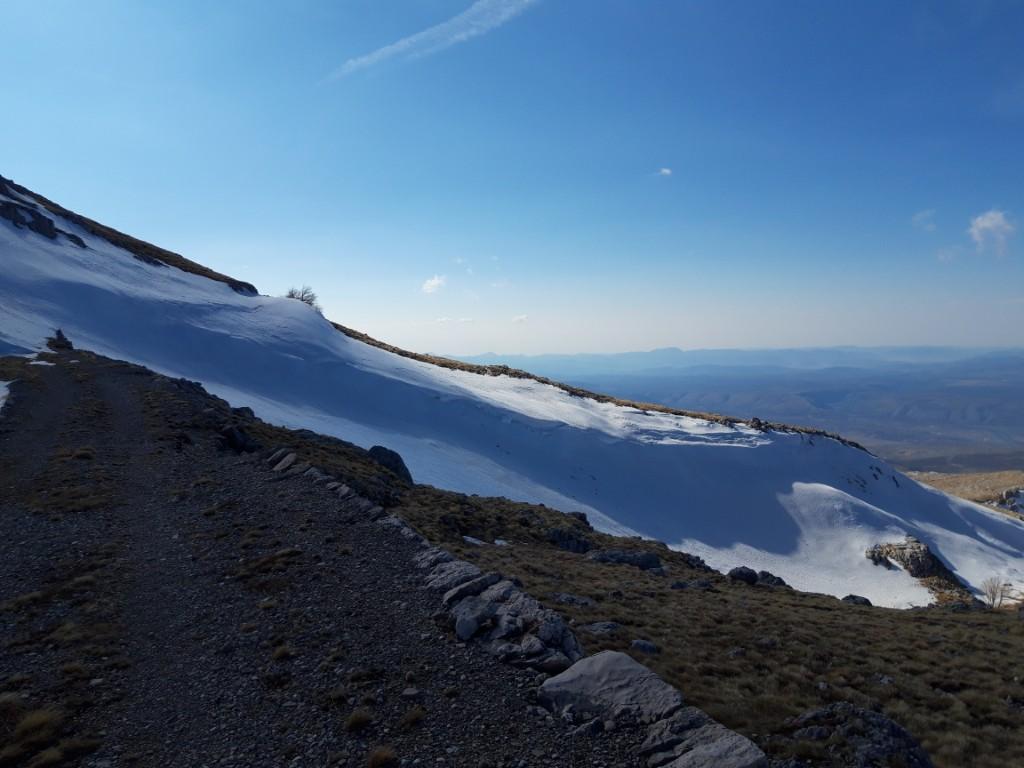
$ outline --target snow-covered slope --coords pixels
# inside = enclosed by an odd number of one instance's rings
[[[442,368],[372,347],[341,334],[310,308],[294,300],[238,294],[225,284],[169,267],[152,266],[59,217],[54,239],[0,217],[0,354],[37,351],[57,326],[78,346],[197,381],[236,405],[249,405],[264,419],[335,435],[364,446],[383,444],[401,452],[417,481],[455,490],[543,503],[560,509],[586,511],[596,526],[611,532],[651,536],[700,555],[718,569],[743,564],[775,572],[800,589],[865,595],[877,604],[900,606],[930,602],[927,591],[903,572],[874,567],[863,555],[868,545],[912,535],[927,543],[960,578],[975,586],[996,573],[1024,586],[1024,523],[917,484],[868,453],[825,437],[732,426],[583,399],[533,380],[488,376]]]

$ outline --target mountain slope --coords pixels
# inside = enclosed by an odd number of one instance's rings
[[[4,186],[0,197],[5,213],[0,222],[0,352],[33,352],[59,326],[79,346],[197,381],[235,405],[248,405],[267,420],[339,436],[363,446],[382,444],[401,452],[416,480],[464,492],[507,497],[587,512],[595,526],[610,532],[651,536],[700,555],[718,569],[744,564],[773,571],[798,588],[842,595],[853,591],[884,605],[903,606],[929,602],[929,592],[905,572],[877,567],[863,556],[867,546],[914,536],[928,544],[959,578],[976,587],[994,573],[1024,585],[1024,524],[917,484],[865,451],[819,434],[759,429],[744,424],[641,410],[581,397],[535,379],[482,375],[405,357],[344,335],[303,303],[233,289],[229,278],[218,279],[139,258],[106,238],[107,228],[89,227],[23,189]],[[31,227],[27,210],[50,221]]]

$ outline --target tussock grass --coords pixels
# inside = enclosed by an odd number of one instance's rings
[[[372,711],[367,708],[361,707],[353,711],[346,719],[343,726],[344,730],[351,733],[361,732],[370,726],[374,721],[374,715]]]
[[[389,746],[383,745],[374,748],[370,751],[367,761],[368,768],[391,768],[398,765],[398,758],[394,749]]]
[[[722,575],[693,569],[684,558],[656,543],[605,536],[553,510],[503,500],[464,496],[418,487],[407,493],[394,511],[432,541],[481,567],[521,579],[526,590],[571,620],[588,654],[609,648],[629,653],[632,639],[649,638],[663,649],[658,656],[634,655],[682,690],[687,700],[729,726],[754,737],[771,751],[770,736],[781,730],[785,719],[834,701],[846,700],[863,707],[880,709],[914,734],[942,768],[1024,766],[1024,679],[1015,666],[1024,653],[1024,624],[1012,612],[954,612],[940,608],[909,611],[851,606],[826,596],[733,583]],[[570,528],[586,536],[595,547],[650,549],[667,565],[670,575],[661,578],[627,566],[599,564],[547,542],[546,531],[551,527]],[[611,620],[623,625],[614,635],[595,636],[579,628],[588,623]],[[592,606],[558,605],[548,598],[556,591],[591,598]],[[710,580],[712,589],[670,589],[673,581]],[[486,541],[504,538],[511,546],[471,546],[462,541],[465,534]],[[815,758],[822,744],[794,744],[795,755]]]

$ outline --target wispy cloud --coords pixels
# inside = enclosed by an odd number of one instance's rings
[[[1003,211],[993,209],[978,215],[972,219],[968,231],[979,251],[992,250],[998,255],[1005,255],[1007,242],[1014,232],[1016,228]]]
[[[338,79],[388,60],[396,58],[417,58],[435,53],[483,35],[512,19],[540,0],[477,0],[469,8],[444,22],[404,38],[364,55],[348,59],[330,75],[329,79]]]
[[[659,168],[655,175],[662,177],[668,177],[672,176],[673,172],[671,168],[665,167],[661,167],[663,168]]]
[[[528,320],[528,315],[524,314],[520,315],[512,317],[512,322],[517,324],[524,323]]]
[[[939,249],[936,253],[936,259],[941,263],[951,263],[957,260],[962,253],[964,249],[957,245],[953,245]]]
[[[935,218],[936,211],[933,209],[926,209],[915,213],[911,218],[911,223],[914,227],[923,231],[930,232],[935,231],[936,227]]]
[[[447,279],[445,275],[434,275],[423,282],[421,289],[423,293],[430,294],[435,293],[445,286]]]

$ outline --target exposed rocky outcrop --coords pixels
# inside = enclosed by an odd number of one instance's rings
[[[868,549],[865,554],[874,564],[893,569],[895,563],[910,575],[916,578],[923,578],[937,575],[944,567],[931,551],[928,546],[914,537],[908,535],[904,542],[880,544],[875,545]]]
[[[829,759],[825,764],[839,768],[868,768],[897,765],[907,768],[932,768],[933,764],[928,755],[912,735],[892,720],[880,713],[860,708],[848,702],[837,702],[823,708],[814,710],[792,719],[787,726],[788,735],[773,738],[776,743],[788,740],[826,742]],[[793,766],[802,764],[793,762]]]
[[[745,566],[740,566],[730,570],[726,576],[733,581],[741,582],[752,586],[756,585],[772,587],[788,587],[788,584],[780,577],[776,576],[765,570],[757,571]]]
[[[587,553],[591,550],[593,545],[589,539],[577,531],[571,529],[561,528],[549,528],[545,535],[548,542],[553,544],[564,550],[579,554]]]

